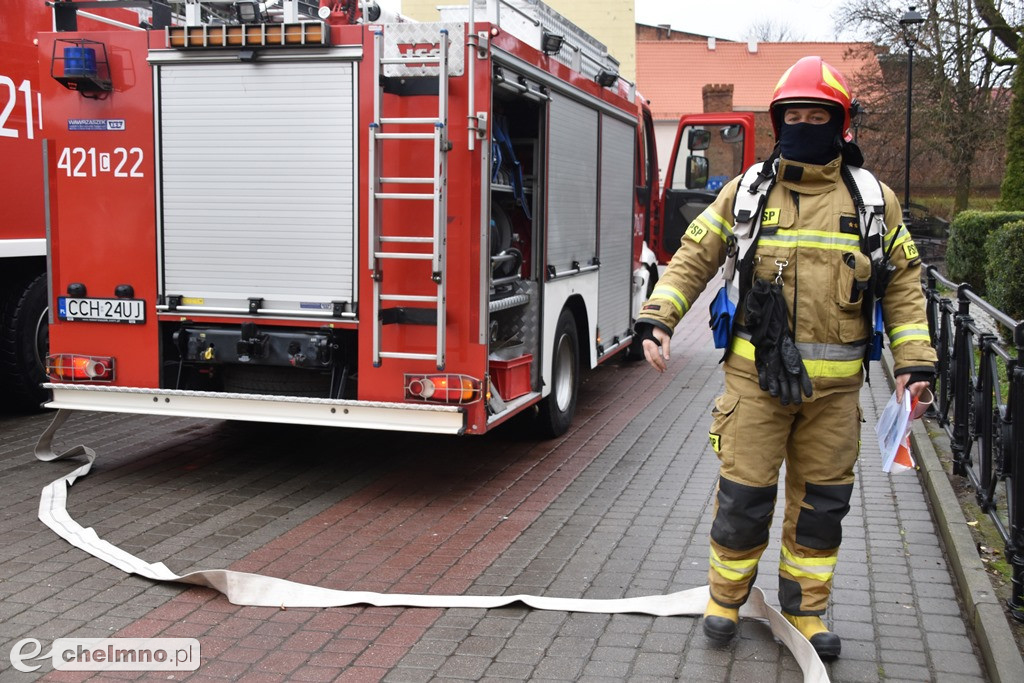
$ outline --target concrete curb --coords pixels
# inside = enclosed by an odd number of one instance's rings
[[[948,439],[940,428],[938,434],[931,436],[922,421],[912,423],[911,444],[921,470],[920,476],[926,489],[956,582],[968,613],[968,621],[972,626],[990,677],[996,683],[1017,683],[1024,680],[1024,661],[1009,627],[1003,606],[993,590],[991,582],[977,553],[976,545],[958,500],[935,449],[935,442],[950,451]],[[887,377],[892,387],[891,358],[887,353],[883,359]]]

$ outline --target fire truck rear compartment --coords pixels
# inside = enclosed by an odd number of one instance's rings
[[[491,270],[489,304],[489,349],[491,362],[500,365],[529,354],[539,358],[539,276],[541,272],[540,252],[535,247],[543,223],[542,206],[538,190],[538,163],[543,153],[541,147],[544,110],[539,100],[523,97],[518,91],[498,88],[493,94],[494,126],[500,127],[509,143],[496,145],[497,152],[491,166],[491,209],[490,242]],[[539,362],[529,366],[531,378],[522,385],[526,388],[539,386]],[[521,392],[509,396],[505,387],[499,387],[503,398],[513,398]]]
[[[356,331],[331,329],[327,322],[356,318],[357,196],[357,63],[339,52],[269,52],[256,63],[240,61],[235,54],[207,53],[195,60],[190,53],[158,50],[149,54],[155,69],[159,169],[160,309],[186,314],[185,322],[161,324],[163,388],[325,398],[355,398]],[[325,321],[323,328],[244,322],[236,324],[204,323],[204,316],[244,314]]]
[[[216,391],[247,394],[265,394],[327,398],[356,398],[355,332],[350,330],[318,329],[291,329],[263,326],[248,322],[229,327],[186,323],[164,326],[163,333],[164,340],[163,387],[172,389]]]
[[[357,210],[356,63],[329,54],[287,61],[274,52],[253,63],[239,62],[237,56],[225,55],[222,60],[190,61],[177,54],[154,50],[149,59],[156,65],[158,150],[160,175],[158,200],[162,299],[198,312],[222,313],[248,309],[257,300],[261,308],[301,317],[320,317],[356,307]]]

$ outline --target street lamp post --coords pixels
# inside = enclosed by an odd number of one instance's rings
[[[908,221],[910,216],[909,204],[910,200],[910,176],[911,134],[912,103],[913,59],[914,47],[917,41],[917,27],[926,20],[912,5],[908,10],[899,21],[904,43],[908,49],[907,72],[906,134],[905,139],[905,168],[903,214],[905,225]]]

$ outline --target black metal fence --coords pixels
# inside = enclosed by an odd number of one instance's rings
[[[969,285],[952,282],[944,278],[934,266],[926,266],[926,293],[932,342],[939,354],[933,412],[948,436],[952,446],[954,474],[968,479],[973,487],[978,505],[992,520],[1005,542],[1005,556],[1012,570],[1012,595],[1009,601],[1010,612],[1015,619],[1024,622],[1024,322],[1014,320],[977,295]]]

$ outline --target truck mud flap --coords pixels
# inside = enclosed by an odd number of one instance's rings
[[[668,594],[616,599],[563,598],[527,595],[491,596],[465,595],[424,595],[335,590],[257,574],[226,570],[199,570],[177,576],[161,562],[149,563],[100,538],[93,528],[83,528],[67,513],[67,490],[77,480],[87,475],[98,455],[93,449],[79,445],[57,455],[52,448],[53,435],[70,414],[62,409],[36,443],[35,455],[40,461],[51,462],[79,456],[86,456],[86,463],[44,487],[41,494],[38,518],[59,536],[74,546],[124,571],[157,581],[182,583],[210,587],[224,594],[235,605],[287,608],[319,608],[367,605],[382,607],[481,608],[489,609],[519,604],[542,610],[611,614],[636,613],[657,616],[701,616],[709,598],[708,586]],[[827,671],[811,644],[773,607],[768,604],[761,589],[754,587],[747,602],[740,610],[741,617],[767,620],[773,635],[788,647],[803,670],[805,683],[824,683],[829,681]]]

